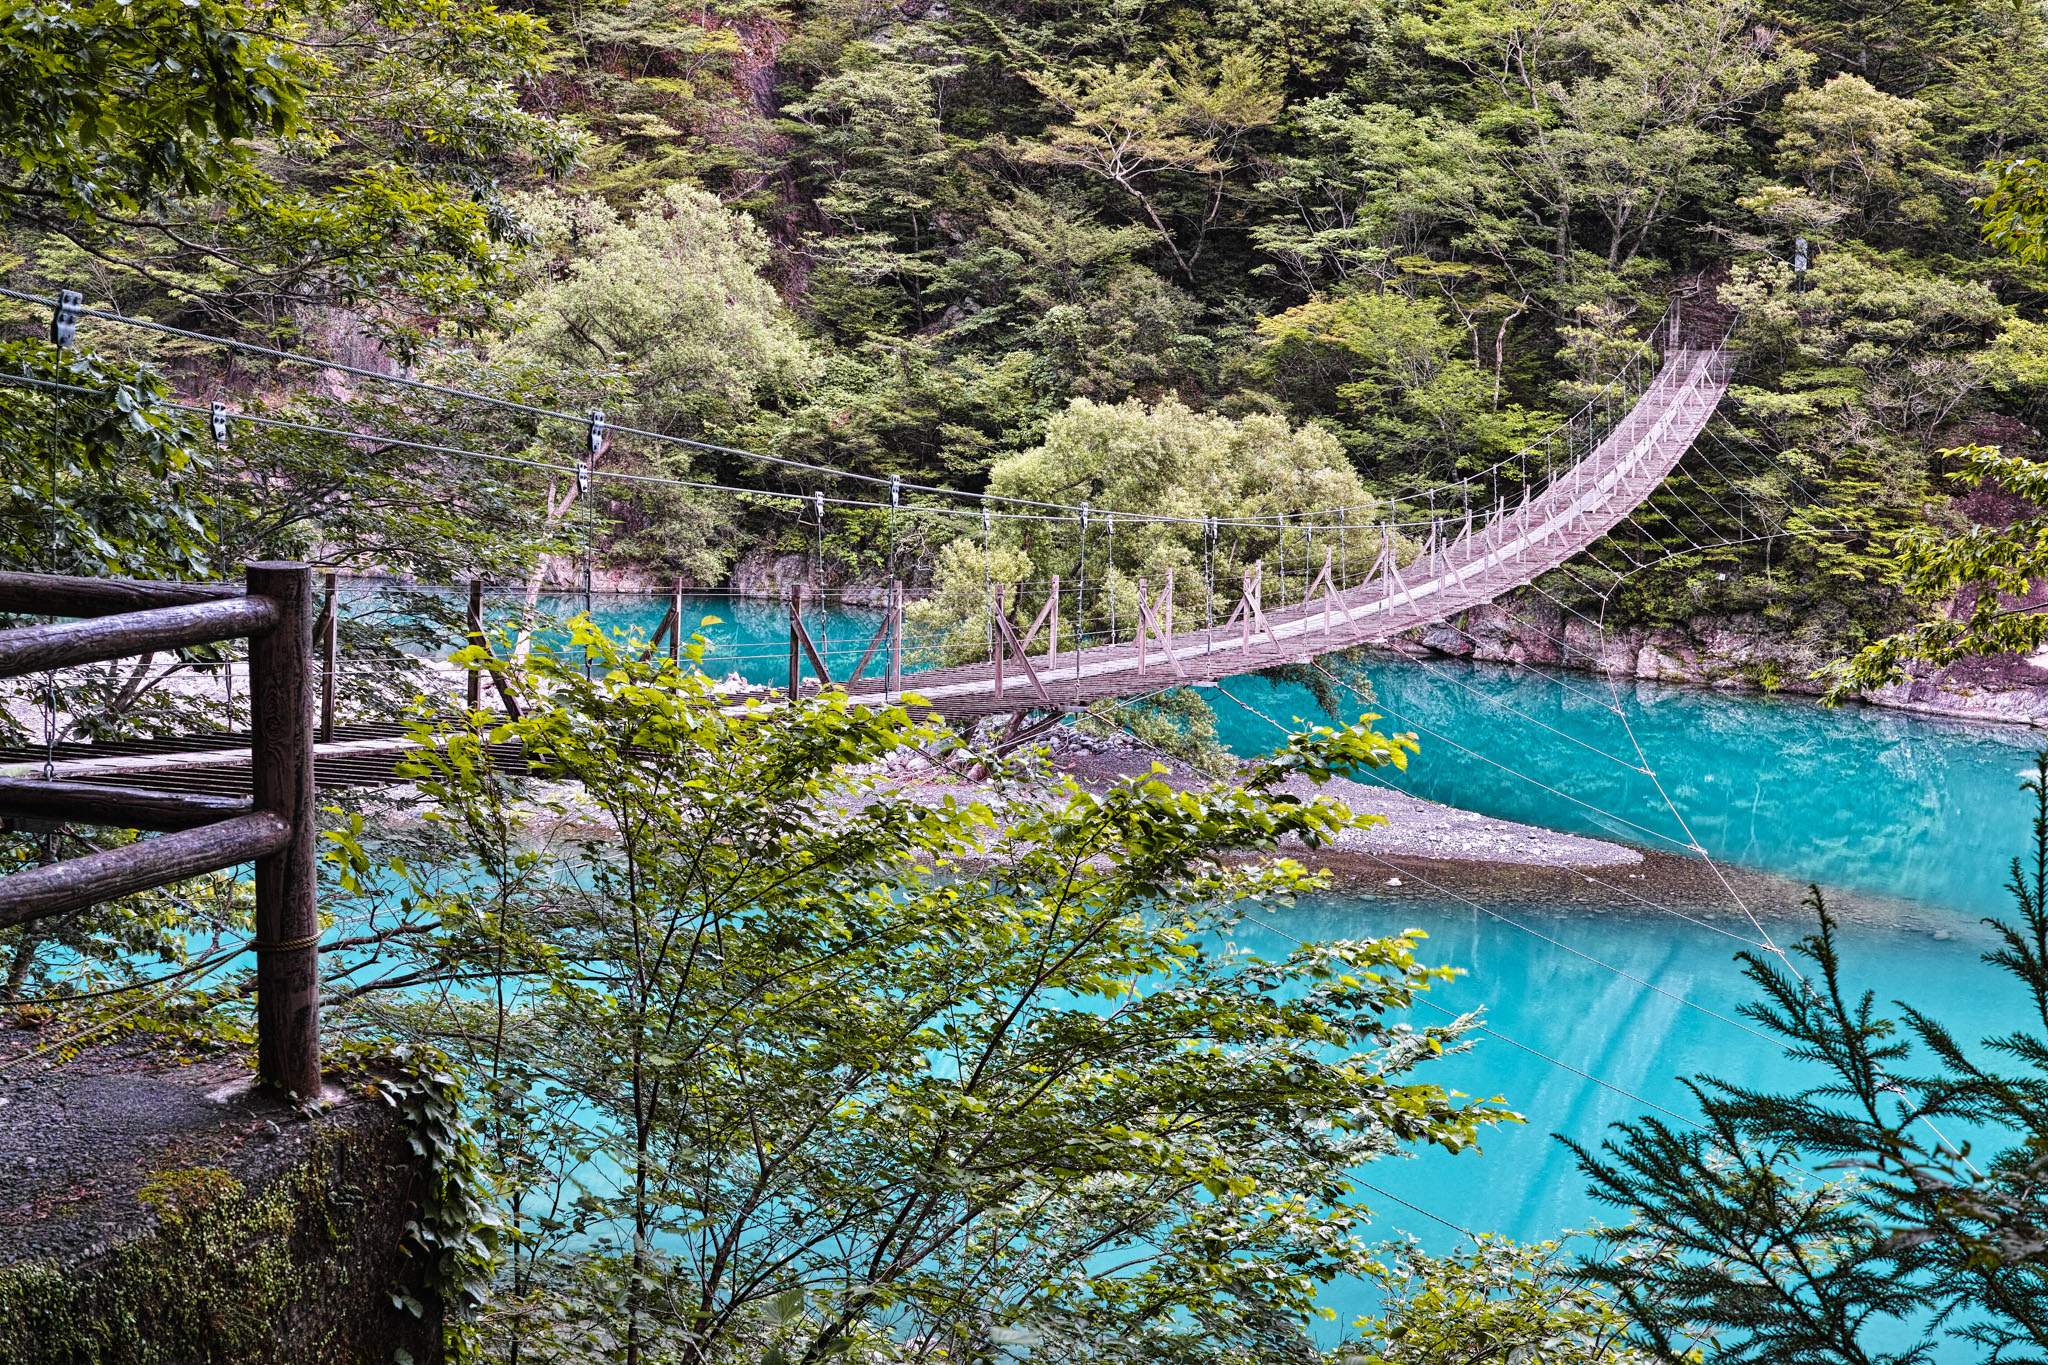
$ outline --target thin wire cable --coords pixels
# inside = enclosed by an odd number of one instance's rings
[[[228,412],[227,420],[264,427],[523,467],[570,477],[575,476],[577,466],[421,441],[374,431],[352,430],[240,411]],[[679,488],[800,503],[814,500],[815,495],[797,491],[750,488],[623,471],[604,471],[601,478],[646,485]],[[104,397],[104,391],[0,371],[0,382],[92,397]],[[887,511],[888,504],[826,494],[828,505]],[[979,515],[975,509],[917,505],[909,510],[947,516],[968,517]],[[195,415],[208,415],[209,409],[173,400],[160,400],[163,408]],[[1047,521],[1069,520],[1030,513],[990,512],[992,516],[1010,520]]]
[[[1362,1188],[1391,1201],[1463,1235],[1477,1243],[1480,1235],[1460,1225],[1427,1210],[1399,1196],[1393,1194],[1351,1173],[1348,1178]]]
[[[1382,700],[1375,703],[1397,722],[1413,727],[1445,744],[1544,791],[1677,848],[1692,851],[1695,845],[1647,827],[1588,802],[1468,747],[1397,711]]]
[[[1637,765],[1525,713],[1442,670],[1428,659],[1417,659],[1426,670],[1463,689],[1487,704],[1517,717],[1631,771],[1641,773],[1646,771]],[[1335,681],[1335,677],[1317,665],[1313,665]]]
[[[1568,870],[1590,883],[1601,886],[1648,908],[1654,909],[1751,947],[1762,948],[1766,945],[1641,895],[1629,889],[1593,876],[1575,867]],[[1349,682],[1330,672],[1312,660],[1310,666],[1321,672],[1334,683],[1351,691],[1366,705],[1377,705]],[[1360,769],[1360,775],[1391,792],[1405,796],[1413,796],[1370,769]],[[1255,708],[1246,707],[1270,724],[1285,730],[1278,721]],[[1247,705],[1226,691],[1225,695],[1242,706]]]
[[[260,426],[524,467],[573,477],[577,466],[415,440],[382,432],[332,427],[241,411],[229,411],[227,420]],[[679,488],[800,503],[815,500],[815,493],[767,488],[752,488],[625,471],[605,471],[599,477],[644,485]],[[917,503],[904,510],[895,504],[825,494],[829,505],[878,511],[904,511],[954,517],[981,516],[981,509]],[[104,397],[106,391],[0,371],[0,382],[90,397]],[[989,509],[988,516],[1009,521],[1072,522],[1078,517]],[[1122,512],[1115,514],[1130,520],[1153,523],[1200,524],[1196,518]],[[210,416],[210,408],[171,399],[155,400],[161,408],[197,416]],[[988,495],[959,493],[961,499],[987,497],[1058,510],[1062,505]],[[1262,519],[1218,517],[1219,521],[1256,527],[1264,525]],[[904,483],[900,488],[933,493],[947,492]],[[606,431],[644,434],[630,427],[607,426]],[[1394,522],[1396,529],[1420,523]]]
[[[78,315],[338,373],[581,426],[589,424],[591,417],[363,368],[103,310],[79,308]],[[902,482],[899,476],[878,476],[824,466],[755,451],[607,422],[605,429],[691,449],[743,458],[816,475],[920,492],[935,496],[968,499],[994,498],[1011,504],[1065,512],[1078,511],[1074,506],[1002,494],[974,493],[945,487]],[[1407,501],[1469,487],[1474,480],[1497,475],[1511,464],[1525,463],[1534,444],[1463,480],[1409,493]],[[1565,423],[1566,427],[1611,399],[1610,391],[1636,363],[1637,356]],[[1198,524],[1206,518],[1120,512],[1131,519],[1157,523]],[[47,297],[0,287],[0,296],[53,309],[59,301]],[[1353,504],[1302,513],[1314,517],[1353,509]],[[1641,344],[1639,355],[1655,348],[1657,328]],[[1236,524],[1257,525],[1259,518],[1226,518]],[[1357,505],[1368,512],[1380,503]],[[1390,501],[1394,506],[1404,499],[1397,494]]]
[[[1487,1025],[1475,1023],[1469,1026],[1472,1031],[1489,1036],[1624,1097],[1638,1104],[1665,1114],[1690,1127],[1697,1129],[1704,1127],[1696,1121],[1550,1055],[1507,1036]],[[1245,912],[1245,919],[1304,948],[1311,944]],[[1418,993],[1414,997],[1414,1003],[1426,1006],[1455,1021],[1464,1016]]]
[[[1617,1085],[1507,1036],[1487,1025],[1475,1023],[1470,1026],[1472,1030],[1513,1046],[1543,1061],[1622,1096],[1641,1106],[1658,1111],[1695,1130],[1705,1131],[1704,1125]],[[1247,912],[1245,919],[1301,946],[1310,946],[1304,941],[1264,921],[1255,919]],[[1418,993],[1414,1000],[1454,1020],[1464,1017]],[[1818,1179],[1825,1179],[1806,1167],[1794,1163],[1795,1167]],[[1376,1191],[1390,1198],[1396,1198],[1384,1191]]]
[[[1474,1031],[1508,1044],[1639,1104],[1665,1114],[1691,1127],[1700,1127],[1695,1121],[1644,1098],[1509,1037],[1488,1026],[1476,1023],[1470,1026]],[[1350,1177],[1361,1187],[1477,1241],[1479,1235],[1351,1173]],[[1311,946],[1305,941],[1245,912],[1244,919],[1300,946]],[[1414,1000],[1454,1020],[1462,1016],[1418,994]],[[1174,688],[1159,689],[1163,693]]]
[[[482,459],[548,470],[555,473],[566,474],[574,472],[572,466],[557,465],[542,461],[525,460],[521,458],[409,440],[378,433],[370,433],[332,428],[306,423],[294,423],[286,420],[245,413],[229,414],[232,419],[253,422],[258,424],[328,435],[351,440],[375,441],[399,447],[434,451],[471,458]],[[721,485],[657,476],[621,473],[606,475],[632,482],[690,488],[706,491],[721,492],[736,496],[750,496],[789,500],[799,500],[805,495],[778,490],[742,489]],[[0,379],[48,389],[90,395],[98,391],[49,381],[43,381],[24,376],[0,375]],[[858,499],[832,498],[834,505],[855,506],[879,509],[881,505]],[[922,509],[944,515],[972,515],[968,508],[927,507]],[[1033,514],[994,513],[1012,520],[1062,520]],[[171,402],[165,405],[175,410],[197,414],[204,411],[193,405]],[[1164,520],[1182,523],[1191,522],[1190,518],[1162,518],[1147,515],[1138,519],[1154,521]],[[1649,565],[1636,559],[1623,548],[1620,552],[1639,570]],[[895,491],[900,485],[900,480],[891,480],[892,499],[890,506],[892,513],[892,527],[895,508]],[[1232,523],[1256,524],[1256,519],[1231,518]],[[1697,553],[1705,549],[1681,534]],[[1035,504],[1051,508],[1064,508],[1062,504]],[[1340,528],[1347,509],[1339,508]],[[566,420],[579,420],[568,414],[556,414]],[[372,372],[362,372],[372,376],[397,380],[391,376],[379,376]],[[467,391],[449,390],[453,395],[462,396]],[[307,358],[300,357],[308,363],[320,363]],[[1589,586],[1581,582],[1579,586],[1590,591]],[[1625,524],[1633,522],[1633,517],[1625,519]],[[117,315],[106,315],[120,321]],[[1312,524],[1309,528],[1311,535],[1315,528]],[[631,428],[617,428],[628,431],[636,430]],[[1717,444],[1725,445],[1716,436]],[[1583,613],[1573,612],[1585,619]],[[1637,526],[1638,535],[1643,531]],[[0,289],[0,295],[8,292]],[[1409,523],[1397,523],[1405,527]],[[915,488],[923,486],[911,485]]]
[[[1750,922],[1765,946],[1795,978],[1809,997],[1818,999],[1818,995],[1806,976],[1791,960],[1783,948],[1777,945],[1746,902],[1736,890],[1716,861],[1699,841],[1654,770],[1650,768],[1647,758],[1628,718],[1619,708],[1618,686],[1616,696],[1616,712],[1654,787],[1698,856],[1704,861],[1731,900]],[[1952,1143],[1930,1119],[1921,1114],[1919,1121],[1974,1175],[1981,1177],[1982,1173],[1956,1145]]]
[[[1457,892],[1432,881],[1410,868],[1404,868],[1369,850],[1358,850],[1398,875],[1410,877],[1440,894],[1448,896],[1493,918],[1667,998],[1680,1005],[1691,1009],[1766,1042],[1777,1044],[1769,1035],[1628,972],[1519,922]]]
[[[1593,882],[1597,886],[1604,886],[1608,889],[1628,897],[1639,905],[1670,915],[1676,919],[1682,919],[1691,925],[1697,925],[1702,929],[1707,929],[1713,933],[1734,939],[1739,943],[1744,943],[1751,948],[1763,948],[1763,943],[1758,943],[1753,939],[1748,939],[1739,933],[1734,933],[1717,925],[1713,925],[1702,919],[1697,919],[1684,911],[1670,907],[1657,900],[1652,900],[1623,886],[1617,886],[1612,882],[1605,882],[1578,868],[1570,868],[1574,876],[1580,876],[1589,882]],[[1285,735],[1292,735],[1292,731],[1259,708],[1250,704],[1223,686],[1219,686],[1218,691],[1248,712],[1259,718]],[[1404,792],[1392,782],[1387,782],[1370,769],[1360,769],[1360,776],[1373,782],[1400,796],[1409,796],[1409,792]],[[1389,868],[1393,868],[1393,864],[1386,864]],[[1343,684],[1343,686],[1350,686],[1350,684]],[[1490,916],[1492,911],[1487,911]],[[1399,872],[1400,868],[1394,868]],[[1378,860],[1379,863],[1385,860]]]
[[[169,997],[183,980],[249,949],[248,942],[216,961],[203,961],[159,980],[168,983],[127,1010],[83,1028],[67,1037],[0,1063],[0,1075],[54,1051],[61,1051],[105,1031]]]

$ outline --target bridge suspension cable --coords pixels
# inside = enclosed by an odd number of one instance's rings
[[[131,327],[249,354],[496,408],[543,420],[558,421],[689,449],[753,461],[829,479],[842,479],[890,490],[892,506],[900,490],[956,500],[992,500],[1069,517],[1079,514],[1081,506],[998,493],[976,492],[903,480],[899,475],[876,475],[610,422],[601,411],[578,414],[471,390],[444,385],[175,326],[114,311],[65,305],[56,298],[0,287],[0,297],[52,309],[70,306],[78,317]],[[1615,396],[1641,381],[1636,368],[1661,355],[1676,339],[1679,307],[1675,302],[1621,368],[1574,413],[1542,441],[1546,470],[1550,463],[1550,443],[1562,431],[1569,449],[1574,430],[1583,422],[1589,433],[1604,413],[1611,418]],[[1327,516],[1427,500],[1430,515],[1400,524],[1436,524],[1436,498],[1460,493],[1469,509],[1472,488],[1497,486],[1511,466],[1519,471],[1516,482],[1526,487],[1532,444],[1462,479],[1393,495],[1390,499],[1362,505],[1349,504],[1305,512],[1320,525]],[[1131,521],[1200,526],[1212,519],[1208,514],[1187,516],[1116,509],[1113,513]],[[1222,516],[1213,518],[1237,526],[1258,526],[1258,516]]]

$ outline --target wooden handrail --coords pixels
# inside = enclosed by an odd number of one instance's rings
[[[118,828],[160,831],[184,830],[250,813],[255,809],[250,801],[198,794],[178,793],[79,781],[20,779],[0,779],[0,815],[63,819]]]
[[[305,1098],[320,1093],[319,980],[312,702],[313,613],[310,568],[300,563],[251,563],[243,589],[66,579],[45,575],[0,574],[0,611],[87,615],[87,620],[0,631],[0,678],[242,637],[250,638],[253,803],[48,780],[0,782],[0,812],[174,832],[0,878],[0,927],[21,924],[254,860],[256,888],[258,1071],[263,1081]]]
[[[0,678],[263,634],[280,624],[277,605],[264,597],[239,595],[232,598],[0,631]]]
[[[0,880],[0,926],[10,926],[81,909],[109,900],[275,853],[290,841],[291,827],[271,812],[257,812],[12,874]]]
[[[94,617],[243,596],[242,586],[125,579],[86,579],[54,574],[0,571],[0,612],[45,616]]]

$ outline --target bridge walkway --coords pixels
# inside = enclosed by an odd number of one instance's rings
[[[1030,656],[1030,672],[1017,657],[921,671],[905,679],[904,689],[946,716],[966,718],[1024,710],[1074,710],[1096,701],[1147,692],[1179,683],[1210,681],[1357,646],[1384,643],[1418,626],[1441,621],[1526,585],[1587,549],[1641,506],[1679,463],[1711,418],[1728,386],[1731,365],[1720,348],[1671,349],[1642,397],[1597,446],[1517,504],[1501,506],[1482,522],[1406,564],[1380,570],[1361,585],[1312,594],[1307,602],[1265,613],[1263,626],[1243,623],[1173,633],[1165,646],[1152,638]],[[883,681],[863,680],[845,688],[856,701],[878,704],[891,699]]]

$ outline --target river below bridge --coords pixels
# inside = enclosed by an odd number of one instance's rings
[[[1674,853],[1697,837],[1775,943],[1787,945],[1811,926],[1798,900],[1816,882],[1845,921],[1842,939],[1851,980],[1881,1002],[1907,998],[1970,1040],[2024,1026],[2030,1010],[2012,979],[1979,961],[1991,941],[1980,917],[2012,914],[2004,883],[2028,840],[2031,809],[2018,787],[2047,736],[2019,727],[1963,723],[1856,706],[1828,710],[1810,701],[1450,662],[1389,660],[1367,668],[1386,726],[1416,731],[1422,752],[1392,783],[1418,795],[1489,814]],[[1640,873],[1646,899],[1699,915],[1705,924],[1609,896],[1599,909],[1530,893],[1504,873],[1490,896],[1484,874],[1459,886],[1464,902],[1414,886],[1358,885],[1270,920],[1276,934],[1246,928],[1244,941],[1282,951],[1286,936],[1306,939],[1419,927],[1429,932],[1428,956],[1468,972],[1435,994],[1448,1009],[1484,1008],[1486,1024],[1512,1043],[1482,1036],[1437,1073],[1469,1094],[1501,1097],[1528,1116],[1528,1126],[1495,1131],[1479,1157],[1432,1152],[1360,1172],[1381,1189],[1462,1227],[1536,1240],[1622,1214],[1594,1203],[1572,1155],[1553,1133],[1596,1147],[1611,1124],[1646,1113],[1645,1102],[1693,1115],[1683,1079],[1701,1073],[1748,1086],[1800,1088],[1817,1075],[1731,1021],[1753,993],[1733,956],[1758,932],[1700,860],[1651,857]],[[1224,684],[1229,693],[1276,719],[1318,715],[1303,691],[1246,678]],[[1220,698],[1225,741],[1247,752],[1271,743],[1270,724]],[[1407,1207],[1384,1205],[1388,1223],[1441,1250],[1462,1239]],[[1975,1358],[1950,1348],[1940,1360]]]
[[[1695,841],[1713,857],[1774,942],[1787,945],[1810,925],[1798,902],[1808,882],[1820,883],[1841,910],[1849,972],[1883,1002],[1907,997],[1971,1040],[2016,1026],[2024,1000],[2009,979],[1978,961],[1989,940],[1979,918],[2007,912],[2008,863],[2024,849],[2031,814],[2018,787],[2044,737],[2027,730],[1773,697],[1450,662],[1385,659],[1366,668],[1386,728],[1416,731],[1422,750],[1406,772],[1382,775],[1412,794],[1486,814],[1627,843],[1654,855],[1614,894],[1573,901],[1531,890],[1525,878],[1467,870],[1453,894],[1435,892],[1411,875],[1397,888],[1370,877],[1239,931],[1240,942],[1283,953],[1290,938],[1361,936],[1419,926],[1430,934],[1425,956],[1466,969],[1465,977],[1431,994],[1453,1011],[1483,1007],[1491,1036],[1427,1073],[1474,1096],[1501,1096],[1530,1120],[1487,1137],[1482,1152],[1375,1163],[1360,1175],[1413,1209],[1369,1193],[1384,1230],[1442,1250],[1462,1239],[1444,1224],[1535,1240],[1615,1214],[1593,1202],[1557,1133],[1594,1146],[1610,1125],[1658,1105],[1690,1114],[1684,1079],[1699,1072],[1742,1084],[1795,1087],[1814,1077],[1732,1020],[1751,992],[1733,955],[1758,933],[1713,871],[1686,850]],[[712,643],[705,667],[768,683],[786,667],[781,609],[731,600],[691,604],[724,620],[700,628]],[[1210,693],[1225,742],[1242,755],[1270,748],[1278,734],[1265,718],[1325,720],[1304,688],[1241,677]],[[832,643],[856,657],[876,616],[845,612],[830,619]],[[615,600],[598,613],[607,624],[652,627],[663,604]],[[1330,1296],[1345,1316],[1372,1305],[1360,1286]]]

